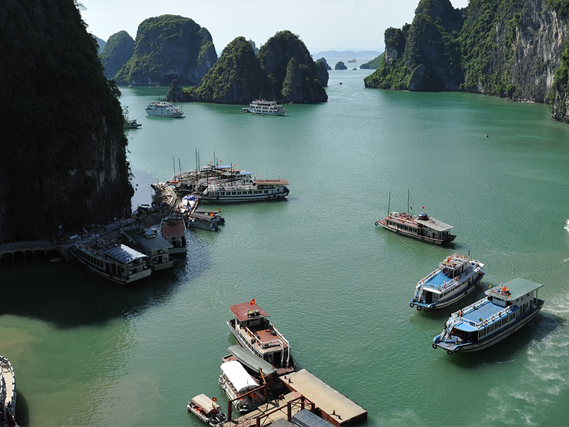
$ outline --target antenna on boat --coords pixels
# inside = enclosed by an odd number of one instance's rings
[[[410,213],[410,191],[408,188],[408,206],[407,213]]]
[[[175,159],[173,156],[173,165],[174,175],[174,179],[176,176],[175,163]]]
[[[390,197],[391,193],[389,191],[388,198],[388,210],[387,215],[391,214],[390,213]]]
[[[180,175],[182,174],[181,161],[179,157],[178,159],[179,165],[179,169]]]

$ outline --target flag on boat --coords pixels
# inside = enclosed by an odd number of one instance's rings
[[[217,399],[216,397],[212,397],[211,399],[214,403],[215,401],[216,403]]]
[[[250,302],[250,304],[251,306],[255,305],[255,299],[253,298]]]

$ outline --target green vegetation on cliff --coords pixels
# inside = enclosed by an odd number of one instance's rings
[[[116,76],[117,83],[128,83],[136,85],[169,85],[173,79],[177,79],[182,85],[198,85],[203,77],[216,61],[217,57],[211,35],[206,28],[201,27],[191,19],[175,15],[164,15],[147,19],[140,24],[138,29],[133,56],[121,69]]]
[[[130,211],[130,198],[133,192],[129,182],[129,172],[126,157],[126,139],[123,128],[124,122],[116,88],[104,77],[94,38],[86,30],[73,0],[3,0],[0,4],[0,37],[3,41],[0,45],[0,113],[3,136],[0,160],[0,242],[49,238],[55,235],[60,224],[67,231],[78,230],[86,224],[105,221]]]
[[[125,31],[121,31],[110,36],[100,56],[104,69],[104,74],[109,79],[113,79],[122,66],[128,62],[133,55],[134,51],[134,41],[130,35]]]
[[[365,63],[360,66],[360,69],[377,69],[380,67],[381,61],[383,54],[379,55],[373,59]]]

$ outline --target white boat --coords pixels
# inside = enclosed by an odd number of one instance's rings
[[[150,264],[155,271],[172,268],[178,264],[177,260],[170,258],[170,251],[173,247],[165,238],[158,234],[158,230],[154,228],[145,229],[137,224],[129,225],[120,229],[120,233],[125,243],[129,246],[147,255],[150,259]]]
[[[255,300],[249,302],[233,305],[229,308],[235,316],[227,322],[229,328],[235,337],[238,343],[254,355],[266,361],[276,368],[279,374],[295,371],[296,367],[292,357],[290,345],[288,341],[268,319],[269,315],[256,304]]]
[[[184,118],[184,113],[180,108],[175,106],[169,102],[164,101],[150,102],[145,109],[146,113],[151,116],[167,117],[174,118]]]
[[[187,194],[189,195],[183,196],[178,208],[181,213],[183,214],[188,213],[192,213],[197,206],[198,204],[198,198],[196,195],[192,194]]]
[[[569,219],[566,219],[565,222],[565,227],[563,227],[569,231]]]
[[[16,381],[13,367],[9,360],[5,357],[0,355],[0,426],[18,426],[15,420],[16,408]]]
[[[450,305],[463,298],[475,289],[485,273],[481,271],[484,265],[480,262],[464,256],[453,254],[441,262],[438,268],[425,277],[417,283],[414,295],[410,304],[411,308],[415,307],[419,310],[423,309],[425,310],[442,308]]]
[[[194,397],[188,402],[187,407],[188,411],[194,414],[199,419],[206,424],[213,427],[216,426],[221,425],[226,422],[227,418],[225,414],[221,410],[219,405],[213,400],[208,397],[204,394],[201,394]]]
[[[429,243],[439,245],[445,244],[454,240],[457,237],[449,232],[454,227],[429,216],[423,212],[418,215],[414,215],[404,212],[390,212],[386,217],[375,222],[375,226],[380,226],[392,232]]]
[[[246,371],[239,361],[234,360],[222,363],[219,381],[219,384],[224,391],[234,407],[241,413],[249,412],[257,408],[263,401],[262,397],[259,391],[254,391],[259,388],[259,383],[250,375]]]
[[[276,103],[276,101],[269,101],[261,99],[251,101],[247,108],[243,108],[243,112],[248,112],[253,114],[266,115],[284,116],[287,110],[281,105]]]
[[[113,243],[108,243],[101,239],[90,237],[90,238],[77,241],[72,248],[72,252],[79,262],[83,264],[90,270],[102,277],[113,282],[121,284],[127,284],[148,277],[152,272],[150,261],[148,256],[125,245]]]
[[[228,203],[233,203],[259,201],[281,200],[286,198],[289,194],[288,181],[284,180],[253,180],[249,178],[241,181],[219,182],[210,183],[200,197],[200,200],[205,202]]]
[[[526,325],[537,315],[544,305],[544,301],[538,298],[538,291],[543,285],[525,279],[517,278],[501,286],[492,288],[486,291],[486,297],[452,314],[441,333],[433,339],[432,347],[436,349],[441,346],[450,355],[456,352],[464,353],[482,350],[491,346],[501,341]]]
[[[130,119],[126,118],[125,123],[126,128],[129,129],[137,129],[141,127],[143,125],[139,123],[138,124],[137,119]]]
[[[173,212],[161,220],[160,231],[163,238],[173,247],[169,249],[170,255],[185,255],[187,250],[186,227],[183,215],[179,213]]]

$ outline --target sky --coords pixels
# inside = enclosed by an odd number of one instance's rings
[[[241,36],[254,41],[258,48],[278,31],[289,30],[299,36],[312,54],[327,50],[352,51],[370,50],[380,52],[384,51],[384,31],[390,27],[400,28],[406,23],[411,23],[419,0],[288,0],[282,1],[266,0],[78,0],[87,9],[80,11],[89,32],[106,41],[112,35],[122,30],[127,31],[135,39],[138,26],[145,19],[166,14],[179,15],[190,18],[203,27],[207,28],[212,36],[215,48],[219,52],[236,37]],[[455,9],[467,6],[469,0],[450,0]]]

